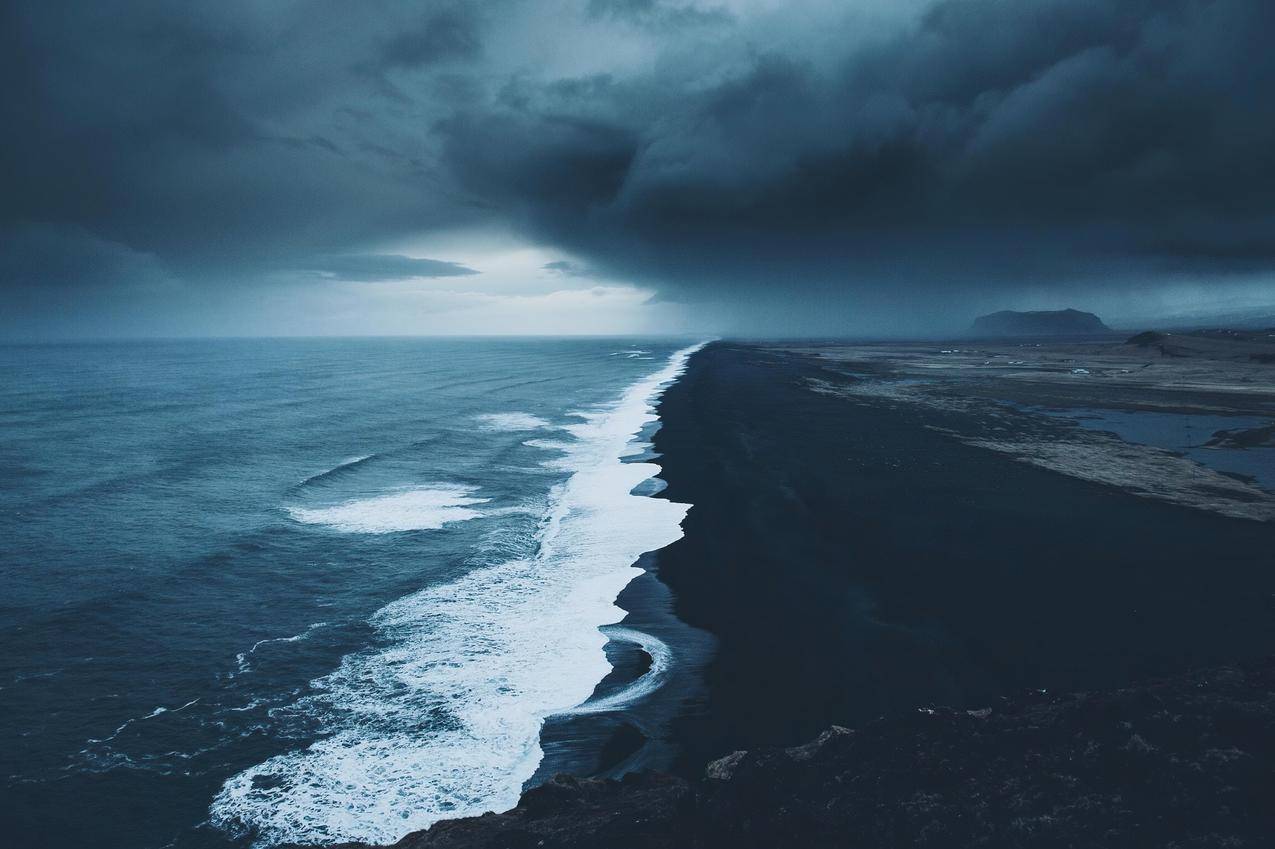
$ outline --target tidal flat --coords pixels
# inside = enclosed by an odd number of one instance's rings
[[[937,343],[826,344],[777,347],[785,354],[812,358],[828,371],[808,381],[816,391],[926,409],[937,415],[932,426],[969,445],[1002,453],[1026,463],[1142,496],[1234,517],[1260,521],[1275,521],[1275,335],[1264,331],[1215,331],[1191,334],[1144,333],[1132,338],[1076,341],[1022,340]]]

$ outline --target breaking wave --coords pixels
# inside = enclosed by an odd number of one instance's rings
[[[476,518],[482,515],[480,511],[472,509],[472,505],[486,503],[488,499],[472,497],[473,487],[438,484],[365,499],[355,500],[332,506],[314,508],[292,507],[287,509],[293,519],[304,524],[322,525],[334,530],[347,533],[386,533],[437,529],[446,524]]]
[[[328,469],[310,476],[301,481],[299,486],[304,486],[321,481],[327,478],[336,476],[353,469],[373,459],[373,455],[362,455],[348,458]]]
[[[312,684],[316,692],[300,705],[320,718],[328,735],[306,749],[276,756],[229,779],[211,805],[211,822],[235,832],[251,832],[260,846],[360,841],[385,845],[437,821],[511,808],[542,758],[540,729],[547,716],[609,710],[628,704],[659,686],[670,660],[660,641],[629,629],[603,627],[623,617],[614,599],[640,570],[633,565],[640,555],[678,540],[688,506],[632,494],[635,488],[660,470],[650,462],[624,462],[645,450],[633,438],[656,419],[654,405],[665,387],[679,375],[698,345],[676,352],[662,369],[630,386],[616,403],[603,410],[578,414],[579,421],[563,428],[575,439],[547,445],[564,453],[551,464],[571,474],[552,491],[533,555],[477,569],[448,584],[429,587],[385,606],[371,619],[378,637],[375,647],[345,657],[337,670]],[[315,510],[293,510],[293,517],[347,530],[379,532],[429,526],[476,514],[469,490],[438,487]],[[638,643],[653,659],[648,672],[621,692],[589,704],[587,700],[611,668],[603,649],[609,637]]]
[[[532,414],[521,412],[513,412],[511,413],[498,413],[481,415],[476,418],[486,430],[499,431],[530,431],[548,428],[552,426],[550,422],[541,417]]]

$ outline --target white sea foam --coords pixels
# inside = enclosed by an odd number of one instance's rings
[[[619,691],[603,698],[589,701],[561,712],[557,715],[574,715],[609,712],[632,704],[659,688],[662,684],[672,661],[672,654],[667,644],[650,634],[625,627],[613,626],[602,629],[605,635],[613,641],[632,643],[641,648],[651,659],[650,668],[641,676]]]
[[[486,430],[499,431],[528,431],[544,429],[552,426],[550,422],[541,417],[522,412],[514,412],[510,413],[498,413],[481,415],[476,418]]]
[[[325,717],[330,734],[307,749],[276,756],[227,780],[211,807],[211,821],[233,831],[254,829],[258,845],[328,843],[354,840],[385,845],[439,820],[511,808],[542,758],[539,735],[544,718],[566,712],[614,709],[658,687],[669,659],[659,640],[612,628],[613,637],[638,641],[653,658],[651,671],[620,693],[587,706],[586,701],[610,668],[603,649],[608,637],[600,628],[623,617],[615,597],[640,570],[632,566],[640,555],[679,539],[687,505],[629,494],[659,469],[654,464],[621,461],[642,449],[630,442],[655,417],[653,405],[664,387],[679,375],[695,346],[675,353],[665,367],[631,386],[616,404],[567,427],[577,440],[561,444],[573,473],[552,492],[535,555],[476,570],[449,584],[431,587],[386,606],[373,617],[379,647],[345,657],[337,671],[312,683],[319,692],[304,705]]]
[[[348,533],[385,533],[437,529],[446,524],[476,518],[483,514],[471,507],[489,500],[472,497],[473,488],[456,485],[438,484],[319,508],[291,507],[287,510],[294,520],[307,524],[323,525],[335,530]]]
[[[562,440],[530,439],[525,441],[521,444],[528,447],[564,452],[569,451],[573,444]]]

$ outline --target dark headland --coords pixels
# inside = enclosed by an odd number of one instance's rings
[[[1220,418],[1218,450],[1269,451],[1261,424],[1275,422],[1275,371],[1258,359],[1175,355],[1121,341],[983,345],[713,344],[699,354],[661,403],[662,428],[656,437],[669,498],[692,503],[683,538],[654,557],[655,575],[672,590],[677,617],[718,641],[702,692],[682,704],[667,730],[677,752],[667,771],[638,771],[618,781],[559,777],[529,791],[513,812],[445,823],[404,839],[403,847],[503,847],[1268,846],[1275,831],[1275,667],[1275,497],[1249,474],[1216,472],[1186,455],[1057,418],[1059,410]]]
[[[1106,334],[1112,332],[1095,314],[1074,309],[1046,311],[1001,311],[978,317],[973,323],[971,330],[972,335],[989,337],[1002,336],[1029,337],[1052,336],[1080,336]]]

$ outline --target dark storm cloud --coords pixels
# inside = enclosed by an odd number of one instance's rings
[[[43,225],[25,225],[0,231],[0,278],[10,285],[26,288],[48,287],[82,291],[112,287],[127,284],[149,284],[165,280],[165,272],[154,256],[139,253],[119,244],[100,239],[79,228],[62,228]]]
[[[733,18],[728,11],[720,7],[701,8],[692,4],[680,4],[650,0],[589,0],[588,11],[593,17],[611,18],[639,25],[663,28],[729,23]]]
[[[1259,2],[982,2],[955,0],[934,5],[915,26],[887,41],[817,60],[762,51],[735,74],[690,95],[660,79],[610,90],[601,96],[643,103],[661,119],[645,128],[617,120],[609,137],[632,140],[615,148],[609,179],[571,180],[576,168],[597,174],[593,148],[557,145],[551,171],[535,160],[506,160],[502,186],[535,176],[537,191],[518,198],[532,207],[524,216],[547,237],[584,253],[597,245],[601,261],[649,263],[657,274],[738,278],[751,265],[811,274],[873,275],[906,268],[927,281],[1017,282],[1025,273],[1044,279],[1076,276],[1085,264],[1143,260],[1149,246],[1191,238],[1198,260],[1265,233],[1275,210],[1275,61],[1265,39],[1275,28],[1275,5]],[[548,134],[524,114],[507,133],[516,149],[534,149]],[[549,101],[539,108],[547,116],[560,105]],[[628,154],[622,185],[613,180]]]
[[[527,208],[536,216],[550,215],[576,216],[592,207],[613,201],[623,185],[639,148],[636,132],[603,122],[559,114],[535,115],[522,110],[496,115],[463,115],[441,126],[447,140],[443,150],[452,172],[474,194],[508,209]]]
[[[1229,238],[1221,236],[1212,240],[1185,238],[1146,245],[1146,255],[1162,260],[1167,266],[1199,271],[1226,269],[1239,273],[1275,267],[1275,237],[1268,236],[1257,238]]]
[[[385,66],[414,68],[452,58],[472,59],[477,57],[481,47],[474,18],[462,6],[429,14],[416,26],[396,34],[384,42],[379,52],[381,61]]]
[[[109,4],[6,3],[11,45],[0,60],[6,91],[1,108],[6,131],[0,155],[9,184],[0,196],[0,223],[73,227],[129,249],[161,257],[177,274],[223,278],[253,274],[314,255],[327,255],[364,242],[468,218],[463,206],[440,200],[441,180],[428,156],[428,122],[415,126],[373,102],[374,94],[355,66],[373,62],[387,73],[395,66],[424,63],[431,48],[454,57],[467,41],[457,34],[454,14],[443,25],[402,3],[371,3],[358,13],[334,2],[272,7],[235,3],[180,8],[162,3],[125,2]]]
[[[452,228],[496,227],[570,254],[596,272],[655,286],[670,298],[762,298],[768,292],[816,312],[854,297],[1010,292],[1021,286],[1117,288],[1174,269],[1208,279],[1275,270],[1269,234],[1275,221],[1274,5],[1263,0],[957,0],[795,4],[767,11],[748,4],[638,0],[502,0],[490,3],[231,3],[188,7],[134,0],[109,4],[8,3],[4,8],[0,158],[7,184],[0,196],[0,221],[26,272],[4,286],[40,286],[40,231],[86,244],[71,255],[103,253],[202,285],[245,284],[283,268],[323,270],[346,279],[389,279],[383,245]],[[49,280],[66,278],[73,264],[50,268]],[[339,255],[364,268],[324,266]]]
[[[480,26],[475,6],[456,5],[449,7],[423,10],[420,20],[380,41],[375,49],[373,58],[355,63],[352,70],[372,81],[381,94],[401,103],[412,103],[413,97],[391,79],[392,72],[399,70],[413,70],[459,62],[472,61],[480,57],[482,46],[479,30]]]

